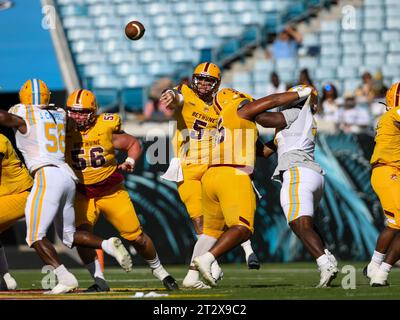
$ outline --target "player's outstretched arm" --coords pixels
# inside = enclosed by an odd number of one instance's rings
[[[253,121],[256,116],[262,112],[274,108],[293,102],[301,98],[309,96],[313,89],[309,87],[305,87],[297,91],[274,94],[264,97],[249,103],[244,106],[238,110],[238,115],[242,118]]]
[[[184,99],[183,100],[183,95],[176,90],[174,89],[169,89],[162,93],[162,94],[160,98],[159,103],[164,106],[168,109],[175,110],[183,105]]]
[[[112,142],[115,149],[119,150],[126,151],[128,155],[124,162],[119,165],[118,168],[128,172],[133,172],[135,165],[136,160],[141,156],[142,152],[142,148],[140,142],[136,138],[131,135],[124,133],[114,133]]]
[[[264,112],[260,114],[259,114],[254,118],[255,122],[263,127],[268,128],[283,128],[287,126],[286,120],[282,112]]]
[[[0,110],[0,125],[11,128],[14,128],[24,134],[26,133],[27,129],[25,120],[18,116],[7,112],[8,111]]]

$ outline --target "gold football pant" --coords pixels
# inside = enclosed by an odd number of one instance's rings
[[[201,180],[204,174],[207,170],[208,166],[207,164],[182,164],[183,177],[184,181],[178,183],[178,192],[180,197],[182,201],[185,205],[189,215],[191,219],[199,217],[203,215],[202,208],[202,191]]]
[[[0,233],[6,230],[18,220],[24,217],[24,212],[27,200],[30,193],[29,191],[25,191],[17,194],[8,195],[0,197]]]
[[[253,234],[254,230],[254,216],[256,208],[256,197],[250,177],[235,167],[225,166],[217,166],[215,167],[210,167],[204,175],[202,181],[202,201],[204,216],[204,234],[217,238],[221,236],[224,231],[224,226],[230,227],[236,225],[246,226]]]
[[[395,167],[389,166],[380,166],[376,167],[372,170],[371,181],[372,186],[380,201],[384,211],[385,217],[387,218],[388,226],[394,229],[400,229],[400,169]]]
[[[98,219],[100,214],[103,214],[108,221],[118,230],[121,236],[129,241],[135,241],[142,232],[140,224],[133,205],[128,193],[124,186],[121,184],[112,190],[106,195],[94,198],[88,198],[79,192],[76,193],[75,206],[75,215],[76,219],[75,224],[78,227],[84,224],[95,225]]]

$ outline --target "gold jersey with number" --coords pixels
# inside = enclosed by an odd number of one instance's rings
[[[75,128],[71,128],[67,133],[66,154],[67,161],[73,169],[79,179],[81,184],[88,185],[99,183],[112,175],[115,171],[117,167],[115,152],[112,141],[112,137],[113,133],[122,133],[121,120],[118,114],[105,113],[97,116],[95,124],[85,131],[80,131]]]
[[[400,107],[395,107],[382,115],[377,124],[375,140],[376,144],[374,150],[370,163],[373,164],[379,163],[381,164],[388,165],[400,168]]]
[[[177,122],[177,126],[172,143],[174,150],[175,157],[180,158],[183,163],[208,164],[210,160],[209,156],[212,146],[212,139],[217,123],[218,116],[212,106],[206,103],[198,97],[192,89],[186,85],[182,85],[175,88],[183,95],[184,102],[180,109],[175,112],[175,118]]]
[[[0,153],[3,156],[1,161],[0,196],[2,196],[20,193],[32,187],[33,181],[28,171],[25,166],[18,157],[11,143],[6,136],[0,134]]]
[[[237,113],[238,107],[245,103],[250,102],[249,97],[244,96],[234,100],[222,109],[221,107],[220,116],[217,125],[217,133],[214,147],[212,151],[212,165],[216,165],[223,164],[228,165],[243,166],[249,169],[248,173],[252,173],[255,163],[255,149],[256,141],[258,137],[258,133],[256,125],[254,122],[241,118]],[[218,103],[217,99],[215,99],[214,103]]]

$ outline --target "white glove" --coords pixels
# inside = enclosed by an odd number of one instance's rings
[[[301,98],[308,97],[311,93],[313,89],[311,87],[303,86],[297,90],[297,92],[299,96],[299,98]]]

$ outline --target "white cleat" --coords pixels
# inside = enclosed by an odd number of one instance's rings
[[[15,279],[8,273],[4,274],[3,278],[6,284],[8,290],[16,290],[17,288],[17,283]]]
[[[376,272],[372,273],[370,282],[370,286],[375,287],[387,286],[389,285],[387,281],[389,273],[385,271],[384,271],[379,268]]]
[[[216,281],[217,282],[223,279],[223,276],[224,274],[217,261],[214,261],[211,265],[211,274],[212,276]]]
[[[76,282],[76,285],[67,285],[60,283],[55,286],[51,291],[47,291],[43,293],[45,294],[62,294],[70,292],[75,290],[78,286],[78,282]]]
[[[320,268],[320,273],[321,271],[320,277],[320,281],[316,288],[320,288],[329,287],[331,282],[331,281],[335,279],[338,273],[338,269],[336,265],[333,263],[331,262],[327,264],[327,266]]]
[[[325,249],[324,252],[328,257],[328,258],[331,262],[333,264],[337,267],[338,265],[338,263],[335,257],[334,256],[329,250]]]
[[[113,257],[117,260],[120,265],[126,272],[130,272],[132,269],[132,260],[130,255],[126,248],[123,246],[122,242],[119,238],[115,237],[113,237],[109,239],[113,249]]]
[[[380,265],[373,261],[371,261],[363,270],[363,272],[364,276],[370,280],[371,280],[372,276],[379,270]]]
[[[44,292],[44,294],[61,294],[70,292],[78,288],[78,282],[76,278],[72,273],[68,273],[66,276],[65,274],[61,280],[60,278],[58,283],[52,290]]]
[[[182,286],[187,289],[211,289],[211,286],[210,286],[199,280],[195,281],[190,281],[190,280],[185,278],[183,281]]]
[[[211,270],[211,264],[204,260],[203,256],[198,256],[193,259],[193,262],[196,267],[204,278],[205,282],[212,287],[214,287],[218,284],[216,284],[216,279],[212,277]]]

